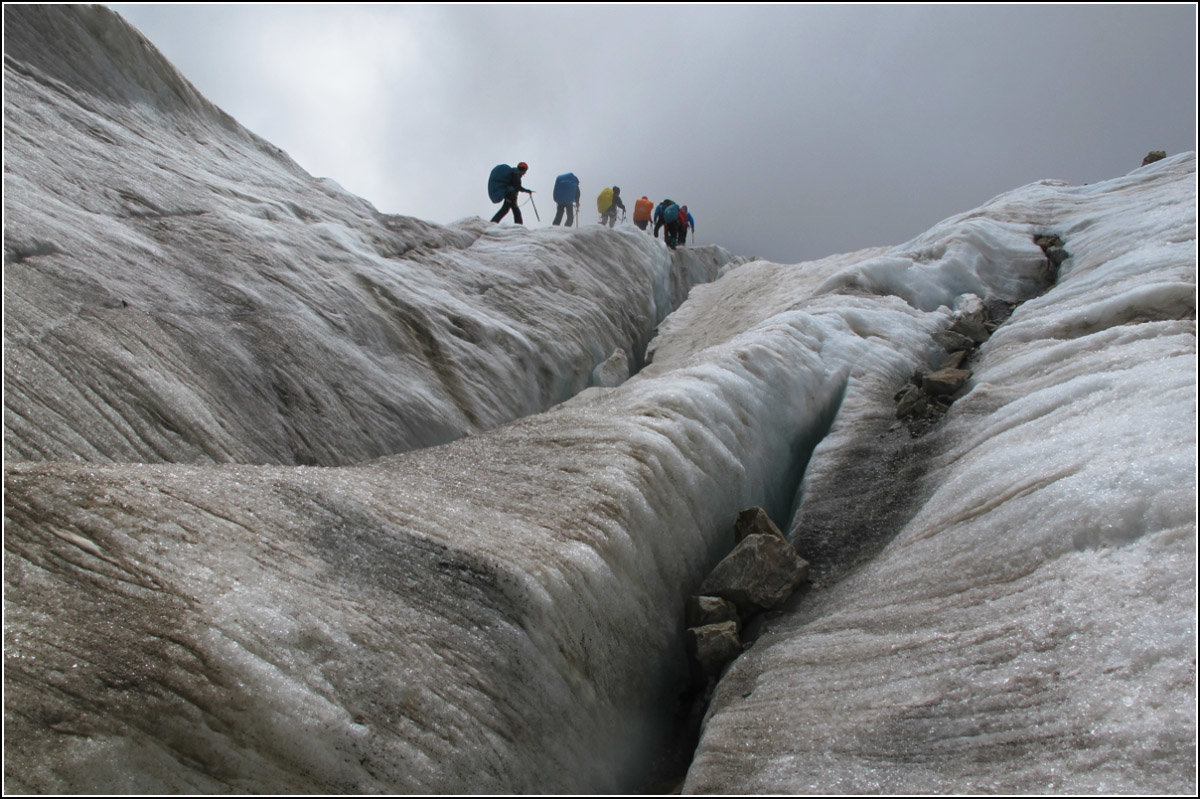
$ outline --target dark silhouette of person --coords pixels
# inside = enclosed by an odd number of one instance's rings
[[[491,221],[498,223],[511,210],[513,215],[513,219],[516,224],[523,224],[523,219],[517,204],[518,192],[534,193],[522,187],[521,180],[528,169],[528,165],[524,162],[520,162],[515,169],[511,171],[502,206]]]

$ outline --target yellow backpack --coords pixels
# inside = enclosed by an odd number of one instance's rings
[[[598,195],[597,203],[598,211],[602,214],[606,212],[613,204],[613,191],[611,187],[605,189]]]

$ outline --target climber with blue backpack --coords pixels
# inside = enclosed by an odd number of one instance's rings
[[[532,195],[533,191],[523,188],[521,184],[521,179],[528,170],[528,165],[524,162],[520,162],[515,168],[509,165],[503,164],[497,165],[490,174],[488,186],[489,197],[493,203],[503,202],[503,206],[490,221],[497,223],[511,210],[513,214],[513,219],[516,224],[524,224],[517,202],[518,192],[525,192]]]
[[[557,177],[553,191],[553,198],[557,205],[557,212],[552,224],[556,226],[560,224],[565,213],[566,219],[566,226],[570,227],[578,216],[578,209],[581,197],[578,178],[572,173],[565,173]],[[574,214],[571,207],[574,206]]]
[[[656,209],[654,217],[655,223],[654,234],[656,238],[660,229],[665,228],[664,239],[669,248],[675,249],[680,238],[680,226],[679,222],[680,206],[669,199],[665,199]]]

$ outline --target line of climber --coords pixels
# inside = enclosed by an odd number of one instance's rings
[[[685,206],[666,198],[656,206],[644,195],[634,203],[633,223],[641,230],[646,230],[653,223],[653,234],[657,240],[660,230],[664,230],[664,239],[668,247],[673,249],[686,243],[688,228],[695,232],[695,219]],[[525,162],[519,162],[517,166],[501,164],[494,167],[489,177],[488,190],[491,202],[503,204],[491,221],[498,223],[511,211],[515,224],[524,224],[517,198],[521,192],[533,195],[533,191],[522,186],[522,179],[529,169]],[[558,208],[552,225],[559,226],[564,220],[567,227],[581,224],[580,204],[581,194],[578,178],[571,172],[556,177],[552,196]],[[616,226],[618,209],[623,222],[626,217],[626,209],[618,186],[604,188],[596,198],[601,225]]]

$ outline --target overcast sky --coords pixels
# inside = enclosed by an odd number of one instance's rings
[[[968,6],[880,5],[687,5],[109,5],[146,36],[206,97],[253,131],[281,148],[313,175],[331,178],[384,211],[442,223],[495,211],[486,194],[487,175],[495,164],[525,162],[541,222],[525,207],[527,226],[548,226],[556,210],[550,195],[556,174],[572,171],[581,179],[585,223],[598,221],[594,198],[604,186],[618,185],[629,209],[640,195],[686,202],[696,219],[697,241],[790,264],[872,246],[901,244],[947,217],[973,208],[1006,191],[1043,178],[1086,184],[1126,174],[1155,148],[1172,154],[1196,149],[1196,9],[1193,4]]]

